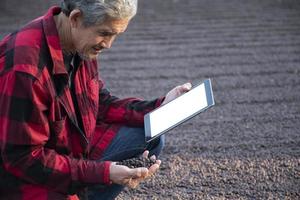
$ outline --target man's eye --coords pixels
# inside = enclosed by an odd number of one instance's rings
[[[99,32],[97,33],[101,36],[108,36],[113,35],[109,32]]]

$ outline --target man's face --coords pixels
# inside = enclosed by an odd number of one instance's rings
[[[73,43],[76,50],[83,59],[95,59],[100,52],[104,49],[110,48],[113,42],[117,36],[125,31],[129,23],[129,19],[106,19],[103,24],[88,27],[84,27],[81,20],[77,21],[78,24],[71,31]]]

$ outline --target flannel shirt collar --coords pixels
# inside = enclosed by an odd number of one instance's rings
[[[53,8],[52,6],[44,16],[42,22],[43,20],[43,26],[46,39],[49,49],[53,63],[53,69],[52,73],[55,75],[68,75],[68,73],[66,70],[64,65],[63,54],[60,43],[60,41],[58,33],[54,19],[54,15],[58,14],[62,11],[60,7],[56,7],[54,6]]]

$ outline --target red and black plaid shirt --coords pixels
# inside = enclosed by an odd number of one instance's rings
[[[0,163],[0,199],[44,200],[49,199],[66,199],[68,195],[75,194],[83,188],[91,184],[109,184],[109,161],[99,162],[93,161],[99,159],[119,129],[121,125],[142,126],[144,114],[152,110],[161,104],[162,98],[151,101],[144,101],[135,98],[119,99],[110,95],[109,91],[103,88],[102,81],[98,79],[97,60],[81,62],[74,79],[75,95],[83,126],[81,130],[78,126],[78,122],[68,82],[69,76],[65,68],[57,30],[53,16],[61,12],[60,8],[54,6],[43,16],[31,22],[16,32],[5,37],[0,43],[0,146],[1,150]]]

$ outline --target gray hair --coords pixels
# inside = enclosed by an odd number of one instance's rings
[[[82,12],[83,16],[83,24],[86,26],[90,26],[102,23],[106,18],[121,19],[130,19],[136,15],[137,9],[137,0],[63,0],[62,5],[62,11],[65,15],[69,16],[72,10],[78,9]]]

